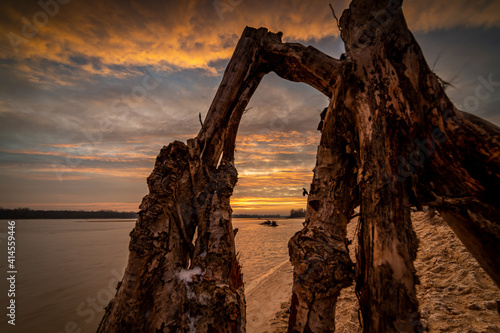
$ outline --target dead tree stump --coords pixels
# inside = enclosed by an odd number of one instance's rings
[[[162,149],[148,182],[150,192],[143,200],[138,220],[131,234],[129,262],[123,279],[101,322],[98,332],[244,332],[246,319],[242,277],[236,257],[231,219],[230,197],[237,180],[234,158],[235,140],[243,112],[263,76],[271,71],[288,80],[306,83],[331,98],[321,126],[322,134],[307,207],[307,226],[290,240],[289,250],[294,272],[289,332],[333,332],[336,299],[341,289],[355,281],[365,332],[421,332],[415,286],[418,282],[413,264],[418,245],[410,220],[410,207],[430,206],[436,208],[486,271],[500,286],[500,129],[484,120],[456,109],[447,97],[436,75],[430,70],[418,45],[405,23],[400,0],[353,0],[338,22],[347,52],[341,60],[334,59],[312,47],[281,42],[281,33],[273,34],[264,29],[246,28],[240,39],[198,136],[187,143],[175,142]],[[360,232],[355,268],[347,253],[346,227],[357,205],[360,209]]]

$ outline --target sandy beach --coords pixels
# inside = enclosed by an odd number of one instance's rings
[[[291,293],[293,274],[292,276],[293,268],[289,261],[285,261],[279,265],[271,272],[251,285],[247,286],[246,290],[247,312],[247,332],[263,333],[275,331],[275,318],[277,314],[282,308],[282,304],[289,304],[289,300]],[[280,318],[279,322],[285,321],[285,325],[287,319]]]
[[[412,215],[413,225],[420,241],[419,251],[415,265],[420,281],[417,290],[423,324],[429,332],[500,333],[500,290],[461,243],[439,215],[430,218],[429,213],[417,212]],[[288,317],[289,299],[291,295],[292,277],[292,269],[291,264],[284,262],[269,274],[247,288],[247,329],[248,333],[286,332]],[[358,306],[353,286],[343,290],[337,304],[336,317],[336,332],[344,333],[361,332],[358,317]],[[355,235],[357,221],[353,219],[348,228],[348,236],[353,242],[350,246],[351,257],[354,261]]]

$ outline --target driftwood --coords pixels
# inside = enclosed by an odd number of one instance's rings
[[[500,129],[482,119],[456,109],[447,97],[437,76],[430,70],[418,45],[406,25],[399,0],[366,1],[354,0],[338,22],[347,52],[341,60],[332,58],[313,48],[293,43],[281,43],[281,35],[246,27],[239,41],[198,136],[187,143],[175,142],[162,149],[148,182],[150,192],[143,200],[136,226],[131,234],[129,263],[123,279],[101,322],[98,332],[244,332],[246,319],[243,282],[235,251],[229,200],[237,180],[234,157],[236,135],[244,110],[263,76],[271,71],[288,80],[307,83],[329,97],[330,102],[321,125],[322,135],[307,206],[306,227],[289,241],[290,258],[295,267],[289,332],[333,332],[336,299],[341,289],[355,282],[365,332],[417,332],[422,330],[415,290],[418,281],[413,263],[418,245],[410,220],[410,207],[431,206],[438,210],[461,240],[495,281],[500,285],[500,143]],[[346,226],[359,205],[360,228],[356,265],[351,262],[347,251]]]

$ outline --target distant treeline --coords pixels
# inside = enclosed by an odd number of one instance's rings
[[[283,216],[279,215],[268,215],[250,214],[233,214],[232,217],[235,218],[280,218]]]
[[[298,208],[300,209],[292,209],[290,212],[289,218],[298,218],[305,217],[306,215],[306,210],[302,208]]]
[[[137,213],[133,212],[121,212],[109,210],[89,211],[54,210],[35,210],[28,208],[22,208],[8,209],[0,207],[0,219],[4,220],[9,219],[13,220],[18,219],[128,219],[137,218]],[[287,217],[278,214],[233,214],[232,218],[280,218]],[[286,218],[296,218],[305,217],[306,210],[301,208],[296,210],[292,209],[289,216]]]
[[[257,214],[233,214],[232,217],[235,218],[301,218],[306,216],[306,210],[302,208],[298,208],[300,209],[292,209],[289,216],[284,216],[277,214],[274,215],[270,214],[265,215]]]
[[[0,219],[8,219],[12,220],[19,219],[102,219],[137,218],[137,213],[133,212],[121,212],[108,210],[92,211],[81,211],[59,210],[34,210],[27,208],[5,209],[0,207]]]

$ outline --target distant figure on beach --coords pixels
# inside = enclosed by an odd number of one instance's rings
[[[303,189],[303,196],[304,196],[308,195],[308,191],[304,188]]]

